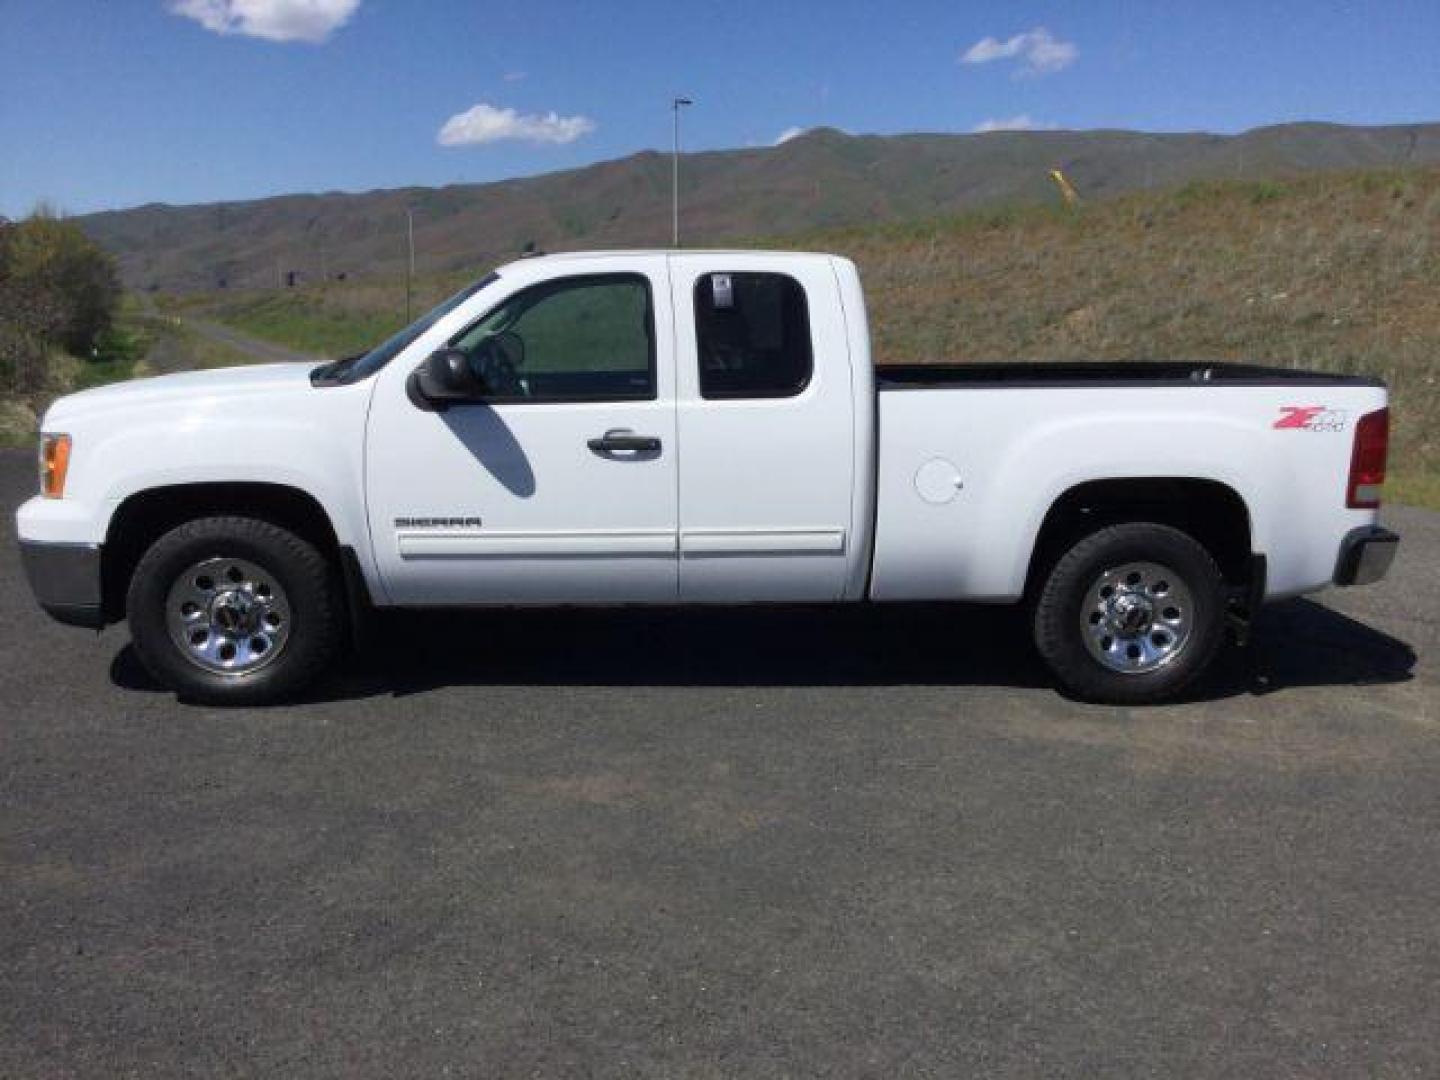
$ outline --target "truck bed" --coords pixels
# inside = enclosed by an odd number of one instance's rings
[[[1240,363],[1167,361],[1149,362],[1061,362],[1016,362],[881,364],[876,367],[877,388],[882,391],[960,387],[1101,387],[1116,386],[1167,387],[1191,385],[1265,386],[1383,386],[1380,378]]]
[[[910,365],[876,369],[883,392],[877,396],[877,517],[870,595],[885,600],[949,598],[1011,602],[1023,596],[1033,547],[1049,509],[1073,490],[1098,478],[1126,482],[1179,478],[1221,485],[1244,503],[1252,552],[1267,558],[1266,599],[1278,599],[1322,588],[1333,579],[1339,542],[1355,528],[1374,524],[1374,511],[1346,506],[1346,480],[1351,464],[1355,423],[1387,402],[1379,380],[1316,372],[1216,363],[1081,363]],[[1313,426],[1284,421],[1313,412],[1326,422]]]

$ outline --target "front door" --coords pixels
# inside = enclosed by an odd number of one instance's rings
[[[483,398],[436,412],[419,408],[404,392],[405,371],[386,371],[373,399],[367,438],[368,513],[380,571],[392,602],[411,605],[669,602],[677,597],[677,474],[671,324],[666,262],[659,256],[608,271],[600,258],[588,272],[516,288],[447,342],[463,350],[488,387]]]

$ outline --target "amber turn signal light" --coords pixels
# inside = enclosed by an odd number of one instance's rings
[[[66,434],[44,434],[41,441],[40,468],[41,492],[44,497],[57,499],[63,497],[71,450],[71,437]]]

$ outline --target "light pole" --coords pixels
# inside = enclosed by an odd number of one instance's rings
[[[672,246],[679,247],[679,211],[678,190],[679,168],[679,116],[682,107],[693,105],[693,100],[683,97],[677,97],[672,100],[673,124],[672,178]]]
[[[413,211],[408,205],[406,209],[407,223],[408,257],[406,283],[406,310],[405,321],[408,326],[411,320],[412,286],[415,264],[413,222]]]

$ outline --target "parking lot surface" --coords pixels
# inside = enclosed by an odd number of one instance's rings
[[[51,624],[29,599],[7,513],[0,540],[0,1076],[894,1076],[898,1075],[1437,1076],[1440,1056],[1440,515],[1397,508],[1387,519],[1405,537],[1392,577],[1378,586],[1277,605],[1209,687],[1181,705],[1133,710],[1078,705],[1051,690],[1015,613],[974,608],[449,614],[395,619],[373,652],[291,707],[227,711],[184,705],[148,682],[117,626],[99,636]],[[0,454],[0,502],[13,509],[34,487],[32,454]]]

